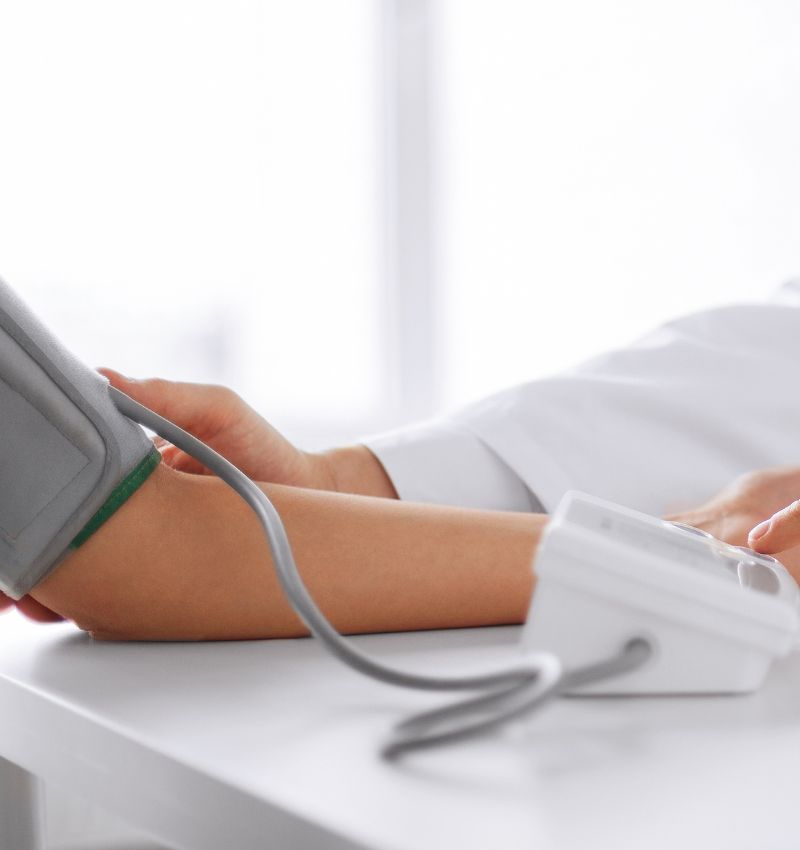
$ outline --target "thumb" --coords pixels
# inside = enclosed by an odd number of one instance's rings
[[[29,619],[42,623],[53,623],[63,621],[64,617],[39,602],[30,595],[26,595],[15,603],[18,610]]]
[[[748,545],[755,550],[767,554],[772,554],[784,551],[800,544],[800,499],[783,509],[751,530],[748,539]]]

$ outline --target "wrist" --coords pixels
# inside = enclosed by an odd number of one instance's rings
[[[321,484],[318,488],[343,493],[397,499],[398,495],[392,482],[379,460],[369,449],[362,445],[351,445],[330,450],[315,455],[315,462],[317,466],[317,479]]]

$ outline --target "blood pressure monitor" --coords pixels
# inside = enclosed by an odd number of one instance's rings
[[[613,652],[624,640],[643,635],[655,650],[649,663],[630,673],[576,689],[584,693],[724,693],[754,691],[762,682],[773,658],[787,654],[796,641],[800,619],[800,593],[794,580],[778,560],[743,547],[731,546],[694,527],[663,520],[575,491],[564,496],[545,532],[534,566],[537,584],[522,641],[526,650],[553,651],[569,670]]]

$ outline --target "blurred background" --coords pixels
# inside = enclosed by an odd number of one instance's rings
[[[795,3],[776,0],[676,0],[670,3],[574,0],[551,3],[498,0],[141,0],[135,4],[102,0],[4,0],[0,12],[0,270],[84,360],[139,375],[228,383],[305,447],[328,445],[430,415],[515,382],[562,369],[603,348],[624,343],[664,319],[714,303],[760,298],[800,268],[798,50],[800,16]]]
[[[625,343],[665,319],[713,304],[762,298],[800,270],[800,109],[800,9],[791,0],[563,0],[557,3],[520,0],[81,0],[3,0],[0,17],[0,271],[83,359],[131,374],[228,383],[304,448],[322,447],[431,415],[524,379],[552,373],[602,349]]]

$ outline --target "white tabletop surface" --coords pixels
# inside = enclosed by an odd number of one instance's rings
[[[409,711],[431,706],[442,697],[403,692],[361,678],[333,660],[312,640],[190,644],[97,644],[70,625],[35,626],[14,615],[0,616],[0,754],[53,782],[93,799],[170,844],[190,850],[281,847],[434,848],[567,850],[573,848],[702,848],[775,850],[800,846],[798,767],[800,760],[800,656],[778,663],[761,692],[746,697],[561,699],[530,721],[483,740],[410,756],[398,764],[383,763],[376,753],[388,726]],[[491,668],[514,652],[519,630],[507,628],[360,637],[362,649],[413,670]]]

